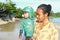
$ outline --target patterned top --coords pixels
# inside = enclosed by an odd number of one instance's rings
[[[58,40],[58,30],[54,27],[53,23],[49,23],[46,25],[44,25],[46,26],[42,28],[44,29],[39,29],[39,25],[40,27],[39,23],[35,22],[35,27],[33,37],[34,40]]]
[[[34,32],[34,21],[28,18],[23,18],[25,19],[22,19],[20,27],[20,33],[18,34],[22,34],[24,30],[24,32],[25,37],[32,37]]]

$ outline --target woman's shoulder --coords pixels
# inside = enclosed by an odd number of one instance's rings
[[[50,21],[50,25],[49,25],[52,31],[58,31],[58,29],[57,29],[55,24],[51,22]]]
[[[34,25],[35,27],[39,27],[39,22],[35,21],[34,20]]]
[[[49,26],[53,28],[56,28],[53,22],[50,22]]]

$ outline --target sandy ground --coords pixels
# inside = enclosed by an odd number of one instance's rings
[[[13,16],[12,20],[7,21],[3,21],[0,17],[0,25],[6,24],[10,22],[15,22],[15,20],[20,20],[18,18],[14,18]]]
[[[5,24],[9,23],[6,21],[4,21],[0,19],[0,25]]]
[[[18,36],[19,32],[19,28],[20,24],[16,24],[16,25],[15,29],[11,32],[0,32],[0,40],[20,40]],[[60,23],[54,23],[54,25],[56,25],[57,30],[58,28],[59,34],[59,40],[60,40]],[[17,25],[18,25],[18,26],[17,27]]]

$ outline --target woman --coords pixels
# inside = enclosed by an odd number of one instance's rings
[[[51,9],[51,5],[41,4],[43,5],[39,5],[36,12],[38,21],[36,22],[35,23],[35,28],[33,36],[33,40],[58,40],[58,32],[56,28],[55,27],[52,22],[50,22],[49,18],[48,18],[50,14]]]

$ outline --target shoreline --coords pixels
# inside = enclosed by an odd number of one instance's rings
[[[18,18],[12,18],[14,19],[7,21],[3,21],[0,17],[0,25],[6,24],[10,22],[15,22],[17,20],[21,20]]]
[[[0,25],[7,24],[9,22],[5,21],[4,21],[0,19]]]

